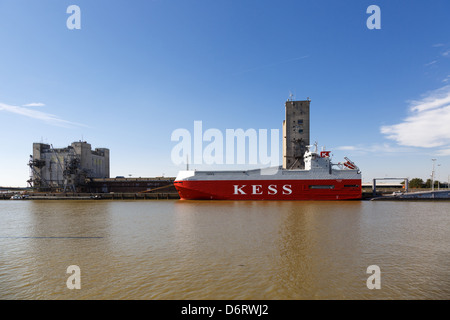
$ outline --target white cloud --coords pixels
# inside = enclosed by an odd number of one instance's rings
[[[421,100],[415,101],[411,101],[411,111],[425,111],[423,110],[438,108],[450,104],[450,86],[445,86],[437,90],[431,92],[424,96]]]
[[[426,64],[424,65],[426,66],[430,66],[438,62],[436,61],[438,60],[434,60]]]
[[[446,149],[442,149],[437,152],[437,156],[450,156],[450,148]]]
[[[375,143],[374,144],[366,145],[344,146],[340,146],[333,148],[333,150],[348,151],[352,154],[359,155],[373,153],[379,154],[396,153],[402,152],[403,153],[413,152],[414,153],[417,151],[412,148],[408,147],[401,147],[390,145],[392,144],[385,143],[381,144]]]
[[[3,111],[16,114],[27,117],[43,121],[49,124],[53,125],[66,127],[73,126],[85,126],[85,125],[69,121],[62,119],[55,115],[31,109],[21,106],[16,106],[5,104],[0,102],[0,111]]]
[[[430,148],[431,147],[450,147],[450,86],[446,86],[437,90],[428,93],[420,100],[410,102],[410,111],[412,115],[408,117],[398,124],[385,126],[381,126],[381,133],[385,134],[390,139],[395,141],[399,144],[405,146]]]
[[[42,107],[46,105],[44,103],[40,103],[32,102],[34,103],[31,103],[27,104],[21,106],[23,107]]]

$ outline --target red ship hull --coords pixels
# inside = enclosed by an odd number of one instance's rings
[[[311,180],[297,180],[291,179],[289,180],[187,180],[183,180],[175,181],[174,184],[182,200],[344,200],[361,199],[362,194],[361,183],[361,179]]]

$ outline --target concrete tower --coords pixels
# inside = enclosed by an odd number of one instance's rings
[[[308,100],[300,101],[287,100],[285,104],[285,119],[283,122],[283,169],[304,169],[304,165],[303,156],[308,145],[310,145],[310,101],[308,97]]]

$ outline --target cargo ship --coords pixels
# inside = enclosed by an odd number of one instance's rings
[[[256,169],[243,171],[200,171],[192,170],[180,171],[174,182],[181,200],[345,200],[360,199],[362,195],[361,172],[357,166],[349,159],[345,157],[346,162],[333,164],[330,155],[331,151],[324,151],[318,152],[316,144],[314,149],[309,145],[304,155],[305,169],[285,169],[281,167]]]

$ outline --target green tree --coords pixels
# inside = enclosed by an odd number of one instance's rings
[[[423,188],[425,184],[423,180],[419,178],[414,178],[409,181],[409,187],[412,188]],[[431,181],[430,184],[431,186]]]
[[[424,187],[427,188],[431,188],[432,184],[432,183],[431,179],[427,179],[427,180]],[[437,188],[439,183],[438,181],[434,181],[434,187]]]

